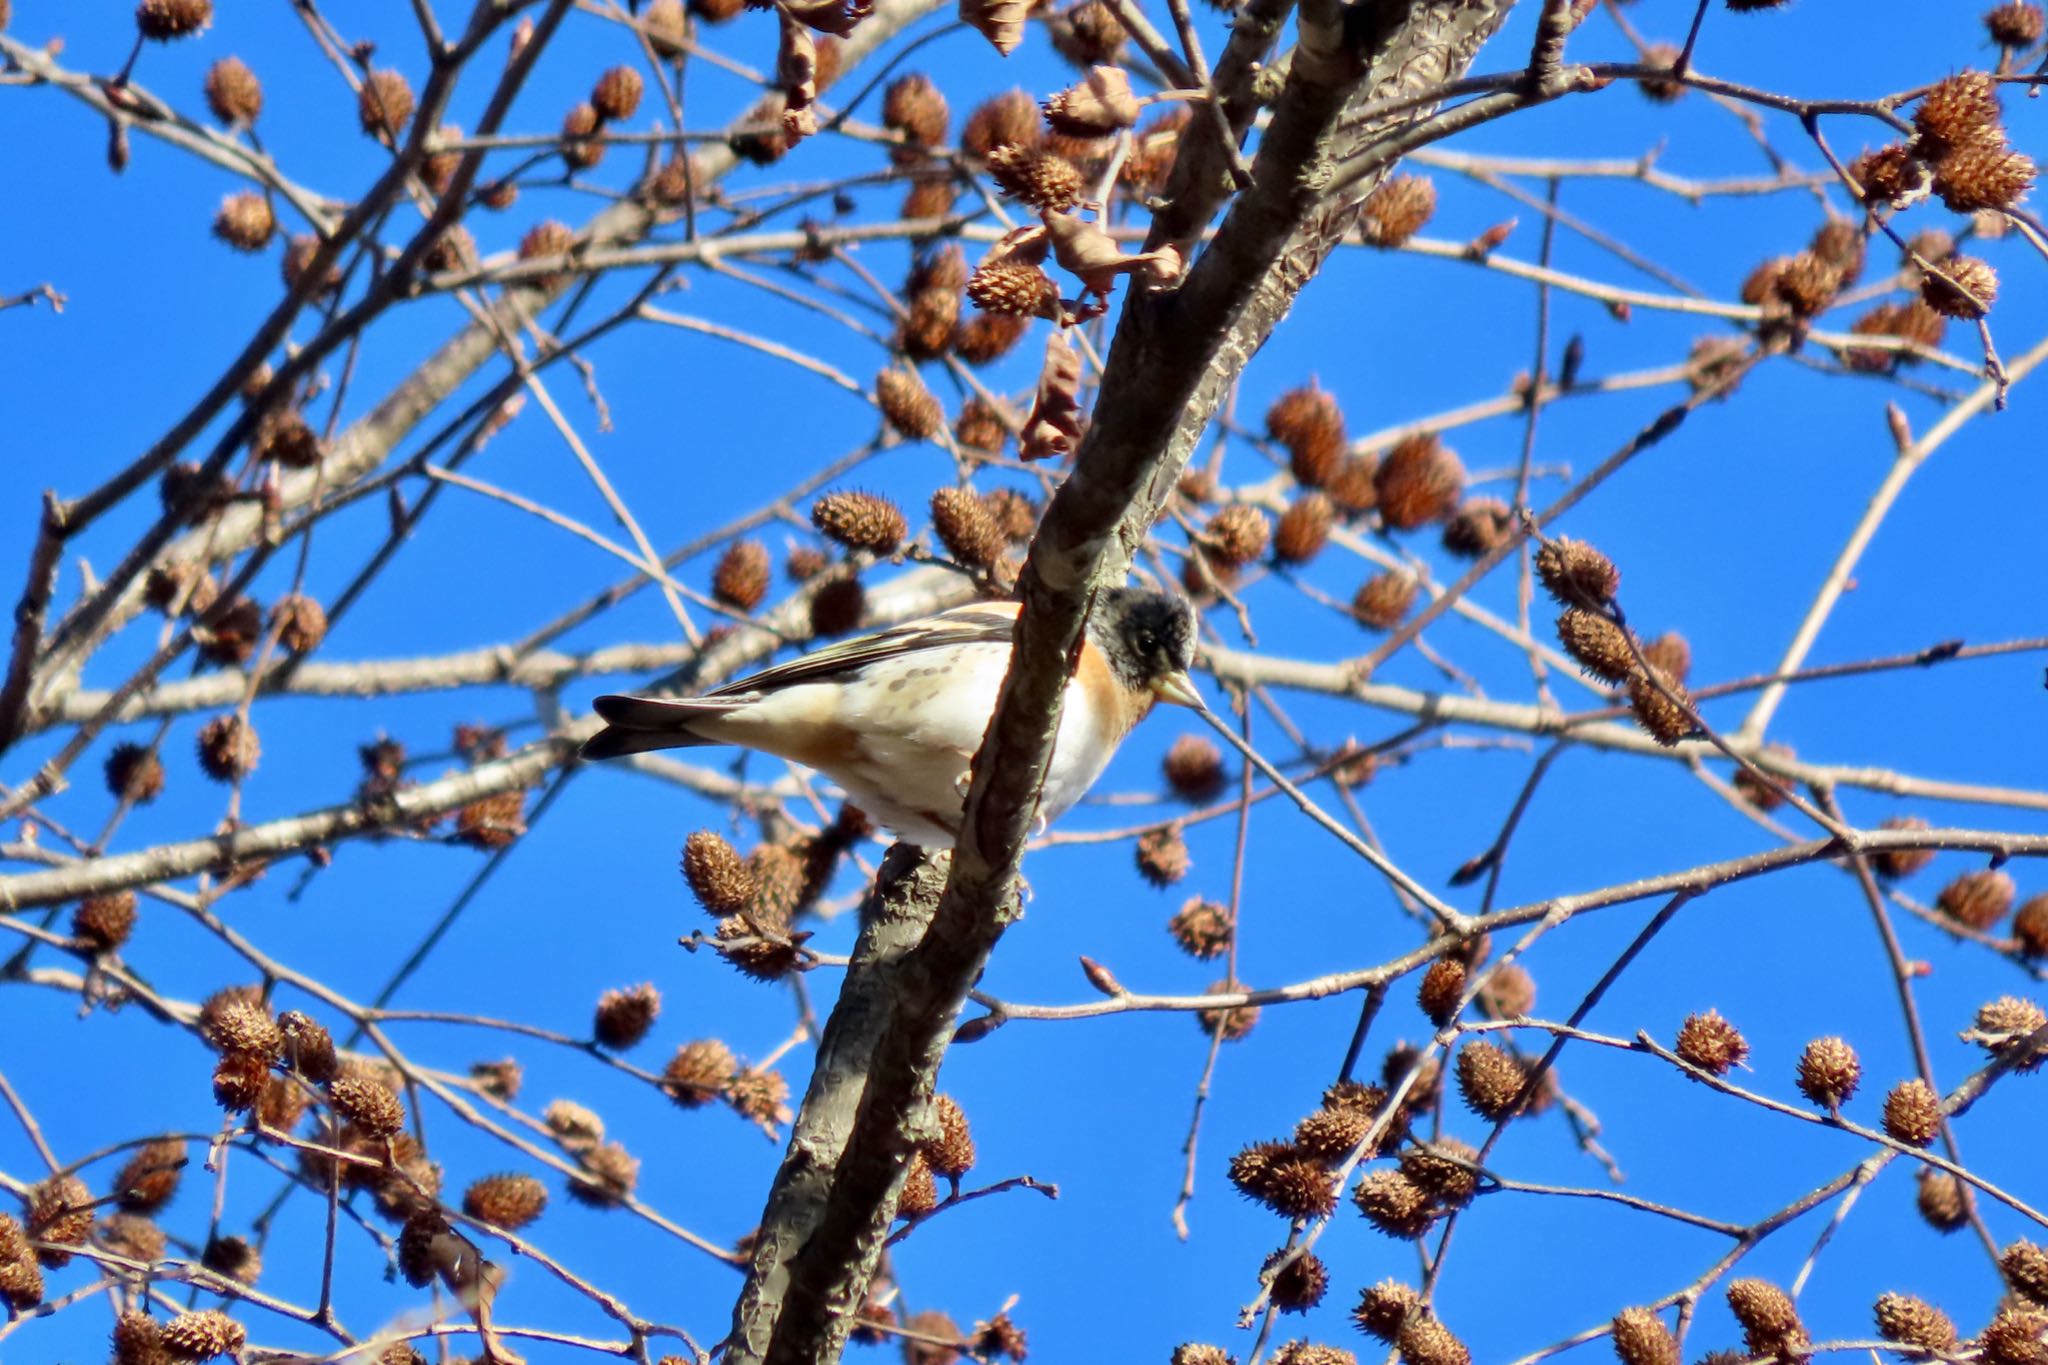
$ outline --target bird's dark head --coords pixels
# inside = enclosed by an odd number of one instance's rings
[[[1117,676],[1128,685],[1151,691],[1160,699],[1201,709],[1204,704],[1186,672],[1194,660],[1195,618],[1187,602],[1168,593],[1132,588],[1115,588],[1100,594],[1089,626]]]

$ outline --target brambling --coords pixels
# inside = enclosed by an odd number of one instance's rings
[[[708,744],[735,744],[790,760],[821,772],[845,790],[849,800],[906,841],[931,849],[951,849],[961,818],[970,765],[992,717],[1009,661],[1019,604],[994,602],[967,605],[822,649],[691,699],[600,696],[594,706],[608,726],[583,744],[588,760]],[[1121,742],[1157,699],[1201,709],[1204,705],[1187,672],[1194,650],[1194,618],[1188,604],[1165,593],[1117,587],[1101,594],[1091,612],[1077,666],[1066,687],[1062,715],[1038,810],[1043,824],[1074,806],[1098,778]]]

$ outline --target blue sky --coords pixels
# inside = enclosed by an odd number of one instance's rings
[[[1233,1193],[1222,1170],[1239,1145],[1286,1132],[1336,1073],[1359,1003],[1348,996],[1274,1010],[1220,1058],[1202,1128],[1189,1242],[1168,1224],[1206,1038],[1174,1013],[1012,1026],[949,1059],[943,1082],[976,1124],[979,1182],[1025,1173],[1060,1186],[1057,1202],[1014,1192],[952,1210],[894,1253],[907,1302],[972,1323],[1014,1296],[1038,1360],[1163,1359],[1186,1338],[1249,1349],[1232,1322],[1286,1226]],[[0,295],[50,281],[69,304],[0,314],[0,588],[12,598],[45,486],[76,496],[133,459],[213,380],[277,297],[277,252],[244,259],[207,238],[228,175],[139,135],[124,175],[105,169],[103,123],[58,92],[6,88]],[[1620,563],[1630,620],[1690,638],[1697,683],[1769,670],[1889,463],[1888,400],[1924,431],[1942,411],[1934,397],[1777,358],[1627,469],[1561,524]],[[579,1035],[601,989],[654,979],[667,1006],[636,1061],[656,1070],[676,1043],[714,1034],[755,1059],[776,1050],[794,1023],[788,998],[674,942],[702,921],[674,872],[683,835],[730,820],[700,799],[619,771],[576,778],[394,1004],[516,1018]],[[1849,877],[1813,867],[1718,890],[1687,908],[1586,1021],[1595,1031],[1669,1039],[1686,1013],[1714,1006],[1743,1027],[1755,1052],[1744,1084],[1797,1104],[1791,1068],[1805,1040],[1838,1032],[1863,1054],[1862,1121],[1911,1062],[1868,910]],[[640,329],[592,348],[610,431],[563,371],[552,389],[659,547],[748,511],[870,435],[866,405],[777,360],[686,333]],[[1916,475],[1812,653],[1823,664],[2039,632],[2035,511],[2048,493],[2030,384],[2003,415],[1970,424]],[[1459,261],[1341,252],[1243,378],[1240,421],[1313,373],[1364,432],[1502,393],[1531,360],[1536,300],[1528,286]],[[1591,1200],[1500,1194],[1481,1200],[1456,1236],[1437,1304],[1481,1360],[1510,1359],[1687,1283],[1723,1243]],[[504,506],[452,492],[322,650],[332,661],[434,655],[515,638],[623,576],[618,561]],[[1742,1223],[1783,1205],[1867,1155],[1856,1139],[1736,1106],[1644,1058],[1573,1047],[1561,1065],[1567,1088],[1600,1115],[1630,1193]],[[1806,758],[1963,782],[2039,787],[2041,662],[2025,654],[1793,688],[1770,732]],[[1677,764],[1578,748],[1559,760],[1520,828],[1498,892],[1503,906],[1758,850],[1772,841]],[[983,983],[1011,1001],[1085,1001],[1084,953],[1140,992],[1196,992],[1220,973],[1177,952],[1162,924],[1188,894],[1226,895],[1234,830],[1227,819],[1190,829],[1194,872],[1164,893],[1137,880],[1127,845],[1049,850],[1027,864],[1035,896]],[[75,996],[18,988],[0,993],[0,1064],[64,1159],[145,1131],[217,1129],[200,1045],[135,1011],[81,1014]],[[697,1233],[727,1243],[753,1227],[779,1150],[727,1112],[688,1113],[580,1054],[444,1024],[406,1024],[392,1034],[420,1063],[451,1069],[514,1052],[528,1065],[525,1098],[590,1104],[643,1160],[643,1197]],[[294,898],[295,865],[222,902],[223,916],[265,952],[357,999],[370,998],[481,865],[460,846],[354,844]],[[1778,14],[1709,14],[1699,62],[1718,76],[1810,97],[1870,98],[1991,61],[1973,7],[1806,1]],[[1359,861],[1277,800],[1251,814],[1239,972],[1260,987],[1378,962],[1412,945],[1414,928]],[[353,101],[284,5],[232,5],[203,40],[147,50],[136,79],[193,113],[206,64],[233,51],[265,77],[264,143],[300,181],[342,199],[370,183],[382,153],[356,133]],[[1982,1248],[1919,1222],[1906,1162],[1864,1192],[1807,1282],[1801,1305],[1817,1338],[1868,1336],[1868,1303],[1886,1288],[1934,1297],[1974,1331],[1999,1293]],[[383,730],[432,755],[457,721],[523,722],[529,699],[498,690],[365,701],[268,699],[256,707],[267,759],[245,788],[244,818],[269,819],[346,800],[357,779],[355,747]],[[1822,218],[1805,193],[1688,202],[1627,181],[1569,180],[1562,205],[1723,300],[1760,259],[1799,250]],[[1620,86],[1479,129],[1450,145],[1463,152],[1630,159],[1705,179],[1767,172],[1746,131],[1695,94],[1667,110]],[[1462,909],[1478,900],[1444,879],[1491,840],[1533,758],[1528,748],[1490,744],[1424,748],[1359,794],[1390,854]],[[716,1339],[739,1278],[648,1226],[558,1199],[535,1233],[549,1252],[647,1315]],[[2031,987],[2015,967],[1897,913],[1940,1078],[1952,1086],[1979,1060],[1955,1035],[1982,999]],[[1556,295],[1550,351],[1581,335],[1591,377],[1673,364],[1725,323]],[[664,305],[802,347],[865,382],[886,360],[875,344],[729,280],[698,273]],[[1277,1332],[1370,1349],[1343,1319],[1362,1285],[1418,1275],[1416,1257],[1343,1208],[1320,1245],[1334,1282],[1322,1307]],[[602,504],[530,405],[472,469],[612,532]],[[1564,1016],[1656,908],[1642,903],[1582,917],[1531,952],[1540,1016]],[[1542,416],[1535,463],[1583,474],[1682,391],[1668,386],[1559,404]],[[2002,1084],[1960,1127],[1970,1164],[2039,1205],[2037,1080]],[[250,972],[168,907],[148,905],[129,958],[168,994],[195,999]],[[1329,662],[1364,653],[1373,638],[1273,577],[1250,591],[1262,651]],[[1015,83],[1046,94],[1068,79],[1038,33],[1007,66],[970,32],[941,36],[908,62],[975,96]],[[344,421],[386,392],[462,319],[436,298],[379,323],[354,368]],[[606,25],[574,16],[509,125],[542,131],[625,49]],[[67,67],[111,73],[127,54],[127,10],[19,0],[7,35],[34,44],[62,32]],[[225,805],[191,762],[192,716],[166,741],[170,793],[122,826],[120,850],[208,831]],[[1537,216],[1470,181],[1442,172],[1430,237],[1459,243],[1515,216],[1505,256],[1535,259]],[[1530,1183],[1598,1187],[1604,1178],[1554,1115],[1511,1128],[1495,1168]],[[2040,260],[2012,236],[1982,247],[2005,281],[1992,326],[2008,360],[2037,342],[2047,317]],[[381,1254],[345,1223],[339,1310],[359,1333],[423,1308],[423,1294],[381,1281]],[[538,1266],[512,1258],[501,1318],[606,1337],[616,1331]],[[264,1290],[311,1301],[324,1211],[299,1199],[273,1228]],[[322,526],[307,567],[315,596],[338,594],[385,532],[374,503]],[[1455,622],[1427,636],[1494,698],[1527,700],[1527,666],[1497,639]],[[107,1314],[95,1303],[16,1332],[0,1359],[82,1361],[101,1357]],[[1846,815],[2042,832],[2041,815],[1844,792]],[[942,451],[911,444],[867,465],[859,481],[918,507],[952,472]],[[1322,739],[1385,739],[1404,719],[1310,695],[1282,694],[1293,722]],[[452,1190],[523,1159],[431,1110],[430,1133]],[[1159,755],[1195,721],[1163,712],[1133,736],[1101,791],[1155,793]],[[659,596],[647,593],[567,637],[566,649],[673,638]],[[589,197],[534,189],[511,214],[470,222],[485,252],[508,249],[538,216],[588,217]],[[1472,470],[1513,469],[1523,428],[1509,417],[1449,435]],[[237,1152],[220,1189],[231,1231],[271,1200],[279,1177]],[[1772,1236],[1739,1271],[1791,1280],[1830,1213]],[[104,570],[155,515],[147,494],[107,518],[77,550]],[[104,741],[46,813],[89,832],[108,809],[95,776]],[[1557,268],[1620,285],[1659,288],[1588,242],[1559,233]],[[421,70],[407,6],[359,16],[383,61]],[[734,189],[881,161],[878,151],[817,146],[814,161],[736,175]],[[691,71],[692,127],[724,121],[746,92],[703,65]],[[94,659],[86,684],[112,686],[155,642],[148,617]],[[1428,1034],[1403,982],[1365,1051]],[[744,62],[772,62],[771,26],[750,14],[717,35]],[[166,1225],[185,1238],[203,1232],[210,1189],[195,1168]],[[1626,12],[1651,37],[1680,37],[1691,6],[1647,0]],[[1330,553],[1301,576],[1341,602],[1367,571]],[[39,1163],[17,1126],[0,1123],[0,1172],[30,1177]],[[1703,1306],[1689,1352],[1736,1343],[1717,1296]],[[1531,17],[1520,13],[1475,69],[1520,64]],[[2046,146],[2041,102],[2006,99],[2015,142]],[[1978,860],[1948,854],[1905,887],[1922,902]],[[1410,649],[1378,680],[1435,689],[1443,676]],[[1077,809],[1063,828],[1114,828],[1164,807]],[[1803,169],[1822,164],[1793,121],[1772,119],[1772,143]],[[55,745],[45,736],[0,759],[0,781],[18,784]],[[249,1311],[260,1344],[314,1349],[315,1337]],[[1587,60],[1626,54],[1600,15],[1572,49]],[[901,278],[905,249],[884,243],[860,254],[881,279]],[[1027,345],[990,382],[1026,391],[1037,366]],[[1265,456],[1235,440],[1225,477],[1263,478]],[[1845,157],[1879,136],[1838,118],[1825,131]],[[1475,598],[1511,613],[1513,580],[1499,573]],[[1253,737],[1276,760],[1294,754],[1264,714]],[[2010,1209],[1985,1204],[2001,1243],[2027,1231]],[[1445,1131],[1476,1141],[1483,1130],[1451,1103]],[[1922,369],[1915,378],[1961,393],[1970,376]],[[1246,645],[1229,613],[1209,614],[1224,644]],[[1914,210],[1906,226],[1955,225],[1937,206]],[[1455,574],[1427,533],[1402,542]],[[843,953],[853,928],[842,919],[817,940]],[[892,214],[898,191],[881,189],[859,211]],[[483,97],[477,80],[457,102],[466,127]],[[259,579],[259,597],[284,591],[289,565]],[[801,1046],[783,1064],[799,1092],[808,1066]],[[536,1344],[535,1362],[589,1357]],[[1732,728],[1740,699],[1705,712]],[[1868,281],[1896,254],[1875,244]],[[2044,880],[2017,863],[2022,897]]]

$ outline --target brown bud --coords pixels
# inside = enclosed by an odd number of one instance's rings
[[[1680,1028],[1674,1050],[1683,1061],[1712,1075],[1722,1076],[1746,1058],[1749,1048],[1741,1033],[1714,1009],[1702,1013],[1689,1015]]]

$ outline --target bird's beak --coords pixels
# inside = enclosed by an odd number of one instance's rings
[[[1176,670],[1152,681],[1152,690],[1160,700],[1201,711],[1206,710],[1206,706],[1189,675],[1183,670]]]

